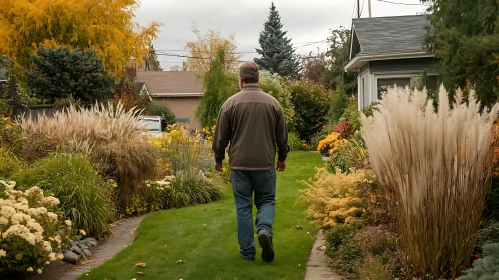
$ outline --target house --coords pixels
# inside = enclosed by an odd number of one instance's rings
[[[136,80],[141,84],[146,84],[146,93],[155,101],[167,103],[176,117],[177,122],[183,123],[190,129],[202,128],[200,122],[195,116],[195,112],[200,104],[200,100],[204,93],[202,77],[203,72],[181,71],[136,71]]]
[[[423,72],[429,68],[434,62],[434,55],[426,52],[422,45],[426,32],[425,27],[429,25],[425,15],[413,15],[411,16],[403,16],[353,19],[351,30],[350,62],[345,66],[345,71],[354,71],[358,73],[358,106],[359,110],[380,99],[384,88],[391,86],[413,86],[421,79]],[[427,73],[426,88],[437,89],[437,76]]]

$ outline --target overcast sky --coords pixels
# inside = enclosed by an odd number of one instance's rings
[[[188,56],[188,52],[183,51],[186,41],[194,38],[190,29],[194,21],[201,32],[209,28],[218,28],[224,36],[234,31],[238,45],[237,51],[243,52],[254,51],[258,44],[258,38],[264,24],[268,17],[271,0],[141,0],[140,8],[136,12],[136,21],[144,26],[152,21],[157,21],[163,24],[158,38],[154,42],[155,50],[168,50],[172,53]],[[292,43],[296,48],[296,53],[306,54],[311,51],[316,52],[317,48],[324,52],[328,47],[327,43],[309,44],[327,39],[330,29],[335,29],[341,26],[350,28],[352,17],[357,17],[356,4],[357,0],[273,0],[280,15],[284,31],[288,31],[287,36],[292,39]],[[378,0],[371,0],[372,17],[411,15],[424,13],[427,7],[422,5],[409,5],[412,4],[419,4],[419,0],[389,0],[385,2]],[[164,70],[169,70],[171,66],[182,63],[183,58],[158,56]],[[361,17],[368,17],[368,0],[359,0],[362,11]],[[241,60],[252,60],[258,54],[244,54]]]

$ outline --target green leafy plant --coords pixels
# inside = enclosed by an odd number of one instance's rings
[[[294,111],[293,106],[290,100],[291,94],[285,87],[283,87],[281,82],[282,78],[276,73],[272,74],[266,71],[261,71],[259,77],[259,84],[263,91],[273,96],[279,103],[283,109],[285,116],[286,122],[289,130],[293,129],[293,123]]]
[[[0,146],[0,178],[7,178],[12,174],[19,170],[23,165],[20,159],[8,149],[5,147]]]
[[[309,150],[309,145],[303,140],[299,138],[297,134],[293,132],[289,132],[288,135],[288,144],[290,148],[291,151],[304,151]]]
[[[484,250],[485,256],[481,259],[475,260],[473,263],[473,267],[465,271],[465,276],[459,277],[460,280],[490,280],[499,279],[499,243],[489,243],[484,245]]]
[[[174,113],[172,112],[170,107],[166,102],[153,100],[151,103],[149,109],[149,114],[155,116],[161,116],[166,120],[167,124],[173,124],[176,122],[176,118]]]
[[[71,220],[76,229],[83,229],[88,234],[99,238],[110,231],[109,226],[109,222],[113,220],[115,216],[115,207],[110,198],[106,197],[105,182],[94,169],[87,157],[81,154],[60,153],[56,153],[33,163],[28,169],[21,170],[11,177],[18,182],[19,186],[25,189],[30,186],[36,185],[49,192],[54,194],[61,202],[60,207],[63,212],[63,216]]]
[[[42,190],[38,187],[33,187],[29,188],[24,191],[15,190],[15,182],[6,182],[0,179],[0,275],[11,272],[36,272],[41,273],[44,265],[58,259],[62,259],[62,254],[58,253],[65,247],[71,235],[71,221],[67,220],[63,223],[58,214],[58,208],[59,200],[51,196],[45,196]]]
[[[332,91],[327,90],[321,85],[309,80],[288,80],[283,82],[283,86],[291,93],[291,100],[294,110],[294,131],[298,134],[301,139],[306,140],[308,144],[313,136],[322,130],[323,126],[327,124],[327,116],[333,95]]]

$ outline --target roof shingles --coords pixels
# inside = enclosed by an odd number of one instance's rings
[[[137,74],[137,80],[142,83],[146,84],[151,95],[162,95],[166,94],[171,95],[179,94],[181,97],[183,92],[185,94],[187,93],[194,94],[192,93],[201,94],[204,92],[203,87],[202,72],[180,71],[139,71]]]
[[[361,53],[375,53],[398,52],[423,51],[422,43],[426,33],[424,27],[429,24],[425,15],[416,15],[414,16],[380,17],[381,18],[365,18],[353,19],[353,30],[355,31],[361,47]]]

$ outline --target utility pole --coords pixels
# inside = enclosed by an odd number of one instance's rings
[[[369,18],[373,17],[372,16],[371,11],[371,0],[368,0],[368,6]]]
[[[357,0],[357,10],[358,18],[360,18],[360,0]]]

